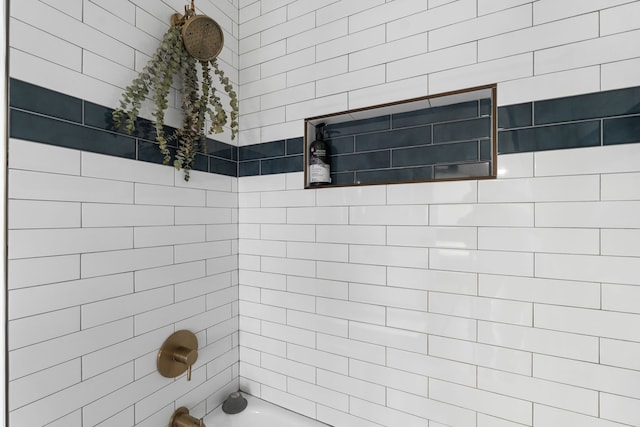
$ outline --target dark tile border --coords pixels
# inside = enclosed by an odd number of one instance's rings
[[[130,135],[122,131],[115,130],[111,117],[112,109],[15,79],[10,79],[9,92],[9,136],[15,138],[103,154],[160,164],[164,162],[155,142],[155,130],[153,124],[147,119],[138,119],[134,133]],[[195,170],[238,177],[238,147],[208,138],[205,153],[197,153],[193,168]],[[165,132],[172,135],[176,128],[166,127]],[[175,152],[175,147],[170,147],[171,152]]]
[[[595,93],[498,107],[498,154],[529,152],[604,145],[640,143],[640,86]],[[135,133],[131,135],[114,130],[111,120],[112,109],[15,79],[10,79],[9,100],[9,137],[161,164],[163,159],[156,147],[154,127],[149,120],[138,120]],[[344,123],[332,130],[329,138],[336,142],[333,154],[339,154],[341,158],[333,167],[334,183],[347,182],[373,183],[382,178],[394,180],[432,179],[441,176],[463,176],[475,169],[487,167],[486,141],[479,140],[480,163],[447,166],[413,165],[409,155],[395,171],[386,169],[387,160],[376,157],[373,165],[366,162],[366,152],[358,150],[382,146],[400,150],[411,150],[412,143],[357,137],[358,129],[383,135],[392,134],[391,130],[406,126],[429,126],[444,119],[458,121],[484,130],[483,122],[468,122],[478,112],[475,103],[456,112],[435,109],[427,115],[414,112],[399,114],[389,118]],[[301,137],[239,147],[208,138],[206,153],[198,153],[194,169],[230,176],[250,176],[304,171],[304,143]],[[446,129],[446,137],[429,135],[426,145],[412,150],[435,149],[439,138],[464,138],[464,129]],[[454,149],[471,150],[468,141],[449,145]],[[415,129],[397,135],[402,138],[421,131]],[[481,116],[487,106],[480,103]],[[167,127],[168,134],[176,129]],[[449,153],[437,153],[448,158]]]

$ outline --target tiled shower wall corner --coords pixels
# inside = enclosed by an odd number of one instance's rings
[[[303,175],[288,168],[300,159],[303,118],[497,82],[500,107],[639,86],[638,0],[598,0],[581,2],[468,0],[388,1],[209,1],[196,4],[223,25],[226,43],[221,57],[227,74],[241,87],[240,148],[260,153],[259,143],[284,141],[284,173],[256,176],[233,178],[197,173],[188,188],[176,177],[154,181],[171,168],[106,156],[14,140],[10,144],[31,152],[12,167],[9,194],[22,196],[20,215],[8,214],[24,244],[10,250],[27,264],[21,275],[40,278],[30,287],[13,278],[18,295],[49,290],[62,284],[83,286],[105,273],[108,285],[36,299],[26,298],[13,309],[42,310],[12,322],[27,334],[15,334],[17,377],[9,394],[18,403],[11,427],[51,422],[48,426],[164,426],[174,408],[185,404],[198,416],[210,410],[238,380],[244,390],[337,426],[505,427],[563,425],[620,427],[640,424],[638,384],[640,349],[638,300],[640,210],[638,144],[500,155],[498,180],[313,190],[302,190]],[[137,0],[124,2],[15,0],[11,2],[11,77],[77,98],[87,105],[115,107],[120,93],[153,52],[172,12],[183,6]],[[208,269],[210,264],[200,245],[219,248],[218,236],[230,244],[231,253],[215,254],[212,259],[232,259],[238,242],[239,268],[229,267],[231,286],[225,290],[196,280],[165,285],[194,297],[131,315],[132,305],[162,304],[163,280],[180,280],[147,262],[159,262],[173,248],[172,266],[189,253]],[[216,325],[198,333],[203,351],[194,382],[166,381],[153,373],[153,357],[167,330]],[[131,291],[139,281],[159,298],[119,305],[120,297],[104,293]],[[538,149],[546,137],[519,124],[512,129]],[[153,233],[155,228],[203,227],[212,234]],[[206,292],[230,292],[237,280],[240,302],[205,297]],[[192,299],[204,312],[181,319],[183,306]],[[173,210],[175,223],[156,223],[170,218],[141,212]],[[237,219],[239,236],[220,234]],[[183,210],[194,211],[197,223],[184,223]],[[136,341],[136,330],[148,339],[157,332],[157,343]],[[168,124],[179,125],[177,110],[170,107]],[[237,317],[241,329],[238,337],[227,328]],[[57,362],[50,365],[42,355],[49,346]],[[28,267],[28,259],[44,262],[38,270]],[[230,222],[217,223],[222,212],[230,212]],[[141,280],[147,271],[161,274]],[[152,242],[162,236],[176,241]],[[238,210],[228,207],[238,197]]]
[[[136,425],[154,427],[166,424],[177,406],[188,406],[199,417],[216,407],[238,384],[237,178],[194,171],[188,184],[173,168],[99,154],[11,139],[9,149],[9,298],[9,405],[11,426]],[[190,383],[183,374],[175,380],[161,377],[156,370],[157,349],[170,334],[182,328],[195,332],[199,342],[199,356]]]
[[[335,426],[418,426],[431,425],[481,427],[509,426],[588,425],[626,426],[638,424],[640,361],[640,245],[640,144],[502,155],[497,158],[501,176],[496,180],[444,182],[303,190],[302,173],[239,178],[239,222],[241,386],[244,390]]]
[[[209,157],[200,157],[188,184],[170,167],[157,165],[157,150],[149,143],[154,137],[144,122],[133,136],[111,132],[108,110],[117,106],[120,95],[156,49],[173,12],[182,11],[183,4],[170,6],[160,1],[65,1],[13,0],[10,9],[11,138],[9,145],[9,350],[9,423],[10,427],[166,426],[174,409],[186,405],[196,417],[205,415],[238,387],[237,168],[236,147],[210,142]],[[183,374],[175,380],[161,377],[156,369],[156,353],[165,339],[179,328],[194,331],[199,339],[199,355],[190,383]],[[237,87],[237,63],[238,7],[225,0],[198,2],[199,11],[215,17],[224,29],[226,43],[218,62]],[[179,92],[172,88],[166,124],[180,126]],[[228,135],[221,134],[221,141],[228,142]],[[147,108],[140,113],[151,118]]]
[[[640,298],[640,250],[636,242],[640,232],[640,146],[637,142],[637,92],[628,102],[598,93],[640,86],[640,51],[638,47],[640,2],[597,0],[588,2],[463,0],[399,1],[372,0],[310,3],[257,1],[241,3],[240,74],[243,111],[241,146],[301,136],[302,119],[496,82],[501,123],[497,180],[425,183],[304,190],[302,172],[239,178],[240,387],[266,399],[340,427],[418,426],[422,427],[623,426],[640,425],[640,364],[640,312],[631,302]],[[566,106],[567,98],[582,95],[575,106]],[[623,111],[597,115],[612,108]],[[608,119],[617,131],[607,131]]]

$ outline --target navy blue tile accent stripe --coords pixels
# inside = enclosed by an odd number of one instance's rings
[[[92,152],[117,156],[132,159],[136,159],[136,139],[110,132],[106,132],[79,124],[60,120],[19,110],[11,109],[10,114],[10,137],[15,138]]]
[[[27,83],[19,80],[11,79],[9,95],[9,102],[11,107],[22,110],[27,111],[78,123],[82,123],[82,100],[77,98]]]
[[[539,151],[583,147],[597,146],[601,145],[600,140],[600,121],[589,121],[549,126],[533,127],[501,132],[499,136],[499,153],[503,154],[510,153]]]
[[[574,121],[581,120],[625,115],[640,114],[640,87],[623,89],[540,101],[534,102],[534,116],[536,125]]]
[[[603,122],[603,144],[606,145],[633,143],[640,142],[640,115],[632,116],[619,118],[605,119]]]
[[[134,133],[130,135],[122,131],[115,131],[112,120],[112,109],[34,85],[15,79],[10,79],[9,93],[10,107],[10,116],[9,133],[10,137],[103,154],[161,164],[163,160],[155,141],[155,130],[153,124],[147,119],[138,119]],[[230,176],[238,176],[238,147],[207,138],[206,153],[197,153],[193,169]],[[175,132],[174,128],[166,127],[165,132],[169,135]],[[170,147],[171,152],[175,152],[175,148]]]
[[[304,142],[302,137],[275,141],[265,143],[239,147],[238,176],[244,176],[265,175],[303,171],[304,158],[303,151]]]
[[[498,108],[498,154],[552,150],[571,148],[632,143],[640,142],[640,87],[628,88],[506,106]]]
[[[480,176],[488,173],[491,157],[489,124],[490,102],[472,102],[326,126],[325,133],[332,157],[332,179],[334,184],[372,183]],[[498,153],[512,153],[631,143],[640,143],[640,87],[636,87],[498,107]],[[10,137],[155,163],[163,163],[155,141],[155,131],[151,121],[140,119],[132,136],[114,129],[109,108],[11,78],[9,95],[10,107]],[[208,138],[206,153],[197,154],[194,169],[231,176],[250,176],[303,171],[304,145],[302,137],[239,147]],[[169,134],[175,130],[167,127],[165,131]]]

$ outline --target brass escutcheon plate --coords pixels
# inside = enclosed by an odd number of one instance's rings
[[[161,375],[168,378],[174,378],[187,371],[188,367],[186,364],[176,361],[174,357],[180,348],[184,348],[197,351],[198,347],[197,337],[191,331],[185,330],[180,330],[168,337],[162,345],[158,353],[157,360],[157,368]]]

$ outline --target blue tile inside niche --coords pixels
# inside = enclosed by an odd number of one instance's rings
[[[437,144],[454,141],[462,141],[476,139],[489,138],[491,135],[491,119],[488,117],[474,119],[440,124],[434,125],[433,134],[433,143]]]
[[[390,160],[391,158],[389,150],[377,151],[363,153],[347,154],[339,156],[331,156],[331,168],[332,172],[358,171],[372,169],[376,169],[389,168],[391,165]]]
[[[449,105],[424,109],[404,113],[392,114],[392,120],[393,128],[407,127],[434,123],[439,122],[444,122],[478,117],[478,104],[477,100]]]
[[[482,116],[490,116],[493,114],[492,107],[492,101],[489,97],[484,99],[480,99],[479,102],[480,111],[479,115]]]
[[[432,126],[420,126],[411,128],[380,132],[370,133],[355,136],[355,152],[370,151],[391,148],[395,148],[430,144],[431,140]]]
[[[381,116],[367,119],[356,120],[328,125],[324,128],[324,139],[330,139],[342,136],[385,130],[390,128],[390,121],[389,116]]]
[[[355,150],[355,135],[343,137],[337,137],[329,139],[325,141],[328,147],[330,155],[336,155],[348,153],[353,153]]]
[[[481,140],[483,141],[479,141],[480,147],[480,160],[488,161],[492,161],[492,141],[490,140]]]
[[[351,183],[362,184],[388,183],[397,182],[405,182],[430,180],[434,178],[434,170],[433,166],[422,166],[420,167],[398,168],[368,171],[357,171],[355,174],[355,181]]]
[[[356,183],[355,176],[355,171],[349,171],[351,172],[331,173],[331,185],[350,185]]]
[[[485,177],[490,175],[490,162],[479,162],[477,163],[470,163],[446,165],[438,165],[434,167],[435,179],[458,179],[478,177]]]
[[[420,166],[457,162],[478,161],[478,145],[477,141],[466,142],[436,145],[410,148],[398,149],[392,151],[393,160],[392,167]]]

